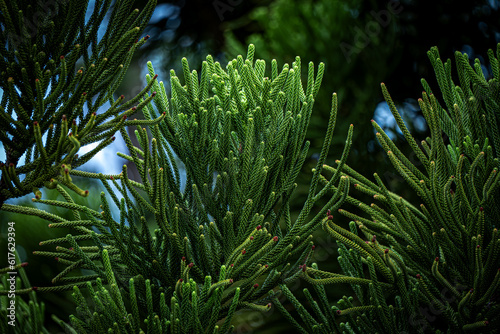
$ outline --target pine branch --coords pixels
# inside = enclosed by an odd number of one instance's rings
[[[326,327],[331,332],[363,333],[370,332],[398,333],[402,331],[422,333],[426,330],[463,333],[468,331],[495,332],[493,325],[500,322],[498,302],[493,295],[498,288],[498,247],[499,243],[496,223],[500,217],[499,207],[500,195],[497,184],[499,161],[497,138],[499,119],[497,77],[486,82],[478,60],[471,67],[467,55],[455,54],[461,86],[454,86],[451,73],[451,60],[443,63],[436,48],[432,48],[428,54],[435,71],[445,107],[441,106],[427,83],[423,80],[424,91],[419,103],[432,135],[418,145],[405,126],[386,87],[382,83],[382,92],[400,128],[422,167],[417,168],[388,137],[380,126],[373,121],[379,142],[397,171],[421,199],[420,209],[387,189],[378,175],[374,174],[376,183],[369,180],[344,164],[336,168],[325,166],[324,170],[349,177],[356,192],[346,197],[345,203],[353,206],[359,211],[351,211],[345,206],[338,212],[351,219],[350,231],[335,224],[332,214],[323,219],[323,228],[338,242],[340,255],[338,260],[344,274],[330,273],[303,266],[303,278],[314,285],[349,282],[360,305],[355,305],[349,297],[338,301],[336,315],[348,320],[335,329],[332,325],[333,316],[316,307],[308,292],[304,292],[314,309],[314,316],[299,311],[304,324],[291,321],[303,332],[313,332]],[[431,305],[438,313],[438,321],[432,322],[420,311]],[[494,75],[498,76],[498,56],[490,50],[489,55]],[[340,188],[322,175],[320,181],[329,185],[328,190],[334,193]],[[358,200],[358,194],[372,196],[374,203],[369,204]],[[291,294],[290,299],[297,310],[304,308]],[[324,300],[324,292],[319,290],[319,297]],[[283,308],[279,308],[288,319],[289,315]],[[367,240],[358,235],[360,230]],[[445,142],[443,133],[450,142]]]
[[[88,195],[71,182],[69,178],[58,174],[67,165],[80,166],[105,147],[111,143],[115,132],[127,125],[147,124],[139,121],[125,121],[124,117],[141,108],[140,104],[121,115],[120,111],[143,98],[150,85],[136,97],[124,103],[124,95],[114,100],[113,95],[119,85],[136,49],[145,43],[149,36],[139,38],[155,6],[156,1],[148,1],[144,9],[131,11],[132,1],[107,1],[96,3],[89,21],[84,21],[88,3],[76,1],[60,1],[55,8],[47,8],[47,4],[16,3],[0,1],[3,29],[0,35],[1,49],[0,74],[0,88],[5,93],[0,109],[0,139],[6,154],[6,162],[0,162],[0,209],[6,200],[35,192],[52,179],[65,184],[82,196]],[[112,9],[113,28],[107,30],[102,38],[97,39],[97,32],[103,21],[105,14]],[[81,145],[98,142],[97,148],[79,158],[77,154]],[[98,115],[98,109],[110,100],[112,106],[108,111]],[[26,153],[26,163],[19,166],[19,159]]]
[[[291,66],[286,65],[274,81],[265,77],[265,61],[253,59],[253,46],[249,46],[247,60],[241,57],[229,62],[225,70],[209,56],[203,64],[201,76],[190,70],[187,60],[182,60],[185,86],[174,73],[171,77],[172,97],[168,98],[150,63],[147,79],[149,91],[139,103],[145,117],[135,131],[137,147],[122,128],[121,132],[129,151],[129,155],[119,154],[136,166],[141,180],[130,180],[126,164],[120,175],[108,175],[75,171],[67,163],[58,178],[48,185],[63,191],[64,201],[33,199],[38,203],[65,208],[74,212],[72,220],[54,220],[50,227],[71,227],[75,233],[64,238],[44,241],[40,245],[59,245],[54,251],[39,251],[38,255],[56,257],[66,268],[52,281],[62,283],[57,289],[69,289],[72,283],[80,287],[86,279],[70,275],[75,269],[84,268],[95,272],[85,278],[99,288],[103,281],[109,284],[110,302],[116,315],[96,308],[97,312],[110,319],[135,319],[120,329],[124,332],[134,329],[189,332],[195,328],[208,332],[219,331],[230,332],[233,313],[242,308],[265,310],[271,308],[266,294],[282,282],[289,282],[299,277],[299,264],[308,263],[314,248],[311,233],[320,223],[319,215],[307,221],[314,204],[329,193],[331,185],[318,187],[318,181],[333,135],[338,102],[334,93],[330,119],[321,158],[313,172],[310,194],[298,219],[284,231],[279,225],[282,218],[290,216],[290,198],[295,187],[294,182],[306,159],[309,145],[304,136],[324,69],[321,64],[315,79],[313,64],[309,65],[307,97],[301,82],[299,57]],[[113,203],[102,192],[100,212],[76,204],[63,188],[71,188],[71,175],[99,179],[110,193]],[[349,181],[339,173],[334,180],[340,180],[339,188],[328,202],[328,207],[338,207],[348,193]],[[88,332],[99,320],[83,314],[71,318],[72,326],[80,332]],[[123,308],[122,298],[146,304],[146,310],[132,305],[133,314]],[[187,186],[181,190],[180,171],[174,153],[186,167]],[[164,298],[171,298],[171,307],[162,306],[165,322],[156,320],[159,305],[164,305]],[[144,277],[146,288],[129,282],[138,277]],[[81,310],[87,309],[76,288],[75,295]],[[113,204],[120,209],[119,221],[112,212]],[[116,186],[122,199],[112,192],[109,182]],[[349,144],[342,155],[342,164],[348,158]],[[119,100],[111,108],[126,109]],[[82,246],[81,242],[93,241],[94,247]],[[101,119],[98,115],[88,121],[98,124]],[[98,326],[113,328],[111,320]],[[139,125],[122,118],[119,122]],[[346,143],[351,143],[352,126]],[[30,213],[12,206],[13,211]],[[106,123],[96,126],[108,129]],[[134,290],[135,297],[126,292]]]

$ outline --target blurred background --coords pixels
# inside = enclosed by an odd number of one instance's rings
[[[421,0],[382,1],[297,0],[202,0],[160,1],[144,34],[152,37],[137,53],[125,79],[117,94],[132,98],[145,86],[146,62],[151,60],[160,79],[164,81],[168,91],[170,69],[181,73],[181,58],[186,56],[192,69],[201,70],[201,62],[209,53],[223,65],[238,54],[245,55],[248,43],[256,44],[256,58],[265,59],[268,64],[275,58],[280,66],[300,55],[304,71],[309,61],[326,63],[326,70],[321,90],[316,100],[307,139],[311,141],[310,157],[300,175],[294,201],[296,212],[300,210],[307,194],[311,173],[321,147],[330,110],[332,93],[337,92],[340,103],[334,140],[327,163],[331,165],[341,156],[349,124],[354,124],[353,146],[347,164],[371,179],[374,172],[378,172],[391,190],[418,202],[412,193],[408,193],[403,180],[396,174],[376,141],[370,120],[375,119],[405,152],[410,152],[381,94],[380,83],[385,83],[412,133],[419,141],[427,137],[427,128],[417,102],[423,90],[419,79],[425,78],[436,93],[438,89],[433,70],[427,56],[430,47],[437,46],[443,59],[452,58],[454,65],[454,51],[466,52],[471,58],[480,58],[486,76],[491,75],[485,52],[500,42],[500,4],[498,0],[466,1],[460,2],[448,0],[437,1]],[[1,212],[1,233],[5,233],[7,221],[16,220],[16,239],[22,259],[30,263],[28,270],[33,285],[47,286],[59,270],[57,262],[31,255],[40,241],[66,235],[70,231],[48,230],[46,222],[16,217]],[[265,314],[241,311],[236,319],[236,333],[290,333],[294,332],[274,309]],[[80,169],[118,174],[124,161],[116,156],[116,151],[127,152],[123,141],[118,140]],[[320,233],[316,233],[317,252],[314,259],[322,269],[337,270],[335,242]],[[68,296],[51,294],[46,296],[46,317],[54,313],[66,320],[75,307]],[[80,184],[81,189],[88,189],[97,196],[79,200],[93,207],[98,207],[99,184]],[[331,303],[341,298],[348,286],[329,286]],[[291,289],[301,298],[301,290],[308,286],[299,280]],[[32,206],[30,196],[8,202]],[[339,223],[348,224],[339,216],[335,216]],[[45,192],[44,197],[56,197],[51,192]],[[137,1],[137,7],[141,8],[144,1]],[[0,161],[5,159],[0,150]],[[54,326],[54,333],[61,330]],[[93,8],[90,0],[89,12]]]

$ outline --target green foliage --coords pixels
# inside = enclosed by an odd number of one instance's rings
[[[139,38],[155,7],[156,1],[150,0],[142,11],[130,9],[134,1],[96,1],[90,19],[85,23],[88,1],[75,1],[61,0],[53,3],[0,1],[2,31],[0,35],[0,84],[3,94],[0,104],[0,139],[6,154],[6,161],[0,163],[0,208],[5,200],[34,192],[37,197],[41,195],[39,188],[45,186],[53,189],[60,182],[84,197],[89,193],[74,185],[68,172],[86,162],[102,149],[113,141],[115,132],[127,125],[126,118],[142,105],[134,106],[149,88],[125,103],[123,95],[116,99],[112,96],[122,80],[135,50],[146,42],[147,38]],[[102,37],[98,39],[98,32],[105,15],[112,9],[108,27]],[[79,147],[98,142],[97,147],[79,158],[77,154]],[[98,109],[107,103],[111,104],[106,112],[97,114]],[[24,165],[17,164],[24,154],[26,159]]]
[[[39,217],[51,222],[50,228],[70,229],[72,233],[41,242],[37,255],[54,258],[64,267],[52,280],[53,286],[31,288],[22,264],[1,270],[0,313],[7,321],[10,283],[5,274],[14,269],[21,275],[16,281],[16,321],[32,333],[44,333],[44,306],[34,294],[72,290],[77,307],[69,322],[53,317],[68,333],[232,333],[234,313],[244,308],[267,312],[273,304],[302,333],[459,333],[473,331],[496,333],[500,325],[499,284],[500,240],[496,223],[500,219],[499,164],[500,43],[489,55],[493,78],[487,80],[477,59],[471,67],[467,55],[456,53],[459,87],[453,81],[450,59],[443,64],[436,47],[427,53],[435,70],[442,99],[440,103],[425,80],[420,106],[430,129],[430,137],[416,143],[383,83],[382,92],[413,154],[406,155],[374,121],[377,138],[392,164],[420,199],[420,206],[388,190],[377,173],[373,182],[345,164],[354,138],[351,125],[341,158],[334,168],[325,164],[337,116],[337,94],[333,94],[328,126],[306,199],[298,216],[292,220],[291,198],[311,145],[305,138],[324,73],[322,62],[315,73],[313,62],[303,71],[300,57],[280,69],[275,59],[267,70],[265,60],[254,59],[254,45],[249,46],[246,58],[238,56],[223,67],[209,55],[202,63],[201,72],[192,71],[186,59],[182,60],[183,83],[173,70],[170,77],[170,98],[149,62],[146,88],[130,101],[113,97],[134,50],[146,41],[138,38],[156,3],[150,0],[143,11],[130,11],[132,1],[97,1],[89,22],[84,20],[88,2],[60,0],[53,12],[40,5],[0,2],[2,30],[0,72],[3,98],[0,104],[0,137],[8,159],[1,167],[0,202],[2,211]],[[130,152],[117,154],[129,161],[117,175],[74,170],[109,143],[115,131],[120,131]],[[337,241],[342,274],[320,270],[317,264],[308,265],[314,253],[312,233],[319,226]],[[68,190],[87,196],[71,181],[76,176],[102,183],[99,208],[76,201]],[[34,190],[36,204],[67,211],[65,215],[2,202]],[[350,284],[355,296],[345,297],[332,307],[324,285],[337,283]],[[316,299],[308,289],[303,289],[307,308],[286,285],[300,277],[314,287]],[[320,2],[295,7],[313,25],[313,14],[341,3]],[[277,1],[274,22],[288,22],[290,5]],[[101,40],[97,38],[99,26],[112,5],[110,24]],[[350,219],[349,230],[336,224],[331,209]],[[280,292],[290,300],[300,318],[294,317],[278,299]],[[41,186],[55,190],[62,199],[41,199]],[[96,149],[81,157],[76,156],[80,146],[99,141]],[[1,332],[21,333],[21,326],[11,327],[2,319]],[[126,120],[137,110],[143,111],[144,120]],[[281,43],[309,43],[298,35]],[[124,130],[126,126],[137,126],[134,139]],[[26,28],[30,18],[37,26],[31,35]],[[97,115],[98,107],[110,103],[108,111]],[[26,165],[16,165],[26,152]],[[322,198],[327,204],[313,211]],[[302,73],[307,71],[307,81],[303,84]],[[35,20],[43,8],[45,15]],[[273,40],[284,40],[271,34]]]
[[[0,269],[0,316],[2,317],[0,321],[0,329],[1,333],[27,333],[25,332],[49,334],[44,325],[44,317],[45,307],[43,302],[38,303],[36,294],[31,287],[26,273],[24,267],[28,265],[27,263],[21,263],[17,252],[13,252],[17,264],[15,265]],[[29,301],[27,303],[23,298],[22,292],[28,292]],[[16,271],[16,275],[11,273]],[[16,295],[12,298],[12,294]]]
[[[309,143],[304,140],[315,97],[320,87],[324,67],[321,63],[315,78],[313,63],[308,66],[308,79],[304,90],[300,76],[301,62],[299,57],[292,65],[285,64],[280,72],[276,60],[271,63],[271,78],[265,77],[266,63],[262,60],[254,60],[254,48],[251,44],[245,61],[241,55],[228,63],[225,70],[209,56],[203,63],[201,75],[190,71],[187,60],[183,59],[184,87],[174,72],[171,73],[172,98],[168,100],[163,84],[154,81],[154,68],[149,64],[148,82],[158,94],[146,97],[143,110],[150,132],[139,126],[135,133],[138,146],[121,130],[130,151],[129,155],[118,153],[137,167],[140,182],[130,178],[127,164],[119,175],[96,174],[72,170],[68,174],[100,179],[112,200],[101,194],[101,212],[76,204],[62,186],[57,185],[57,190],[63,195],[64,201],[36,199],[36,202],[73,210],[73,219],[69,220],[38,210],[7,206],[8,210],[42,217],[53,222],[49,227],[75,229],[74,235],[45,241],[40,245],[58,245],[54,251],[40,251],[36,254],[57,258],[66,268],[52,280],[59,286],[38,288],[40,292],[56,291],[98,283],[97,291],[105,293],[99,282],[111,284],[111,296],[116,304],[122,288],[129,301],[154,299],[153,306],[140,308],[140,318],[148,320],[148,326],[166,326],[172,333],[190,332],[190,325],[212,332],[217,325],[222,333],[230,330],[231,316],[240,308],[268,309],[269,292],[281,282],[286,283],[298,278],[299,266],[311,258],[313,247],[311,232],[319,223],[326,209],[309,218],[313,204],[325,195],[333,182],[340,182],[338,190],[328,201],[328,207],[337,207],[347,195],[349,181],[338,172],[331,182],[317,190],[320,175],[333,134],[337,104],[335,93],[323,150],[312,177],[310,193],[297,219],[291,220],[289,201],[295,186],[294,181],[306,158]],[[99,315],[89,320],[71,320],[79,332],[91,331],[103,316],[108,319],[122,318],[126,311],[120,306],[115,318],[103,315],[96,305]],[[185,166],[187,182],[183,190],[179,169],[174,154]],[[156,323],[152,311],[169,315],[170,323]],[[87,276],[68,276],[74,269],[87,269],[94,272]],[[346,160],[352,137],[352,126],[342,159]],[[161,306],[166,297],[172,299],[170,311],[163,310]],[[111,210],[112,204],[120,209],[120,218],[115,220]],[[110,264],[100,263],[104,251],[109,254]],[[116,187],[122,198],[112,191],[110,182]],[[112,287],[116,277],[117,288]]]
[[[252,43],[263,57],[287,60],[296,55],[318,62],[325,61],[329,74],[325,78],[317,99],[318,112],[311,118],[311,130],[326,122],[329,102],[328,93],[337,92],[339,97],[339,120],[344,124],[354,124],[360,128],[353,134],[353,148],[349,155],[364,162],[357,165],[363,172],[372,171],[366,161],[377,161],[371,152],[367,152],[367,143],[372,137],[372,133],[368,126],[363,127],[363,120],[370,120],[379,98],[376,89],[370,89],[385,79],[387,74],[391,73],[396,65],[399,54],[396,22],[399,16],[388,13],[387,25],[379,25],[371,12],[387,10],[387,1],[371,2],[355,0],[351,1],[309,0],[275,0],[271,5],[258,7],[248,15],[247,19],[228,23],[226,34],[226,41],[229,54],[240,52],[247,44]],[[311,141],[311,148],[313,152],[319,151],[323,141],[322,134],[313,130],[306,135]],[[345,128],[339,128],[333,142],[333,149],[342,151]],[[243,41],[236,38],[247,31],[249,26],[258,30]],[[368,35],[365,30],[373,30]],[[248,26],[240,27],[246,22]],[[378,163],[384,160],[378,158]]]
[[[374,174],[376,182],[372,182],[347,166],[325,167],[326,171],[337,173],[341,169],[359,194],[346,197],[346,203],[362,210],[369,218],[344,209],[338,211],[351,220],[350,230],[343,229],[333,222],[333,215],[323,218],[323,229],[339,242],[339,262],[345,275],[321,271],[315,266],[306,269],[303,278],[315,285],[342,283],[349,283],[355,292],[355,297],[343,298],[331,310],[326,302],[324,290],[317,288],[320,308],[313,302],[308,291],[304,291],[313,306],[315,317],[305,311],[300,314],[305,324],[296,324],[302,332],[317,333],[362,333],[373,332],[396,333],[459,333],[472,331],[496,333],[500,325],[500,306],[498,302],[498,288],[500,284],[500,241],[496,224],[499,220],[500,191],[498,129],[500,118],[498,105],[500,101],[498,61],[500,54],[500,43],[495,56],[490,49],[489,55],[493,78],[487,81],[477,58],[472,67],[466,54],[455,53],[460,85],[455,86],[451,73],[451,60],[442,63],[437,48],[432,48],[428,54],[436,73],[445,107],[441,106],[426,81],[422,80],[424,91],[419,103],[430,128],[431,136],[418,145],[404,124],[384,84],[382,91],[401,130],[414,153],[412,160],[404,155],[377,124],[373,122],[380,143],[398,172],[418,195],[422,202],[418,208],[387,189],[378,175]],[[365,194],[371,196],[376,202],[369,205],[359,199]],[[337,329],[334,314],[342,316],[343,321]],[[291,301],[297,309],[304,308],[292,296]],[[323,184],[329,182],[327,178],[322,177]],[[282,311],[289,317],[288,312],[281,307]],[[429,307],[434,314],[429,316]]]
[[[229,309],[224,310],[221,306],[222,286],[227,283],[215,285],[211,285],[209,276],[205,279],[205,285],[199,285],[192,279],[178,283],[169,303],[164,292],[155,295],[155,287],[149,279],[145,280],[141,275],[129,280],[129,312],[124,302],[124,298],[117,285],[107,250],[102,251],[102,258],[106,274],[106,279],[110,286],[111,291],[104,287],[100,278],[96,279],[96,289],[87,281],[87,287],[94,303],[90,306],[79,288],[75,286],[73,294],[77,307],[78,316],[70,316],[71,326],[58,319],[59,323],[70,333],[103,333],[109,330],[117,330],[122,333],[145,333],[140,327],[144,327],[147,333],[193,333],[229,333],[231,329],[230,324],[234,312],[240,301],[240,287],[236,287]],[[253,305],[243,302],[243,306],[250,306],[261,311],[266,311],[270,305],[261,306]],[[227,314],[221,326],[215,325],[220,316],[221,311]],[[140,313],[140,309],[148,310],[146,315]]]

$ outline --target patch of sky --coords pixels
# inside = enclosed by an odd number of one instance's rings
[[[186,48],[192,45],[194,41],[190,36],[184,35],[186,36],[182,36],[179,40],[179,45],[184,48]]]
[[[168,18],[169,19],[176,18],[178,17],[180,13],[180,9],[179,7],[172,4],[168,4],[162,3],[164,4],[158,4],[155,9],[149,22],[151,24],[155,24],[163,20]]]
[[[110,145],[99,152],[88,162],[77,168],[80,170],[91,172],[101,172],[107,174],[119,174],[126,160],[117,156],[116,152],[123,152],[128,153],[126,145],[120,133],[118,131],[115,135],[115,141]],[[20,203],[29,200],[33,197],[32,192],[22,197],[9,200],[8,202],[12,204]],[[98,145],[98,143],[92,143],[81,148],[78,153],[81,156],[90,151]],[[5,151],[2,144],[0,142],[0,161],[6,161],[6,156]],[[19,161],[18,166],[24,165],[26,160],[26,151],[21,157]],[[115,188],[113,184],[110,184],[114,192],[119,199],[123,197],[119,191]],[[48,194],[44,188],[42,188],[42,198],[47,198]],[[119,214],[118,208],[112,206],[112,211],[115,215]],[[73,181],[78,185],[81,178],[73,177]],[[42,140],[45,144],[47,136],[46,132],[42,137]],[[100,190],[94,189],[95,194],[90,196],[98,196]],[[19,177],[21,181],[25,179],[25,174],[20,174]],[[110,195],[107,195],[109,201],[111,201]]]
[[[110,18],[111,14],[111,11],[108,11],[105,16],[98,30],[97,39],[99,41],[101,40],[105,33],[108,26],[108,22]],[[89,1],[89,2],[85,16],[85,23],[87,24],[90,20],[95,9],[96,1],[94,0]],[[101,12],[103,8],[100,8],[99,12]]]
[[[171,43],[175,37],[175,30],[179,27],[181,22],[180,15],[180,7],[172,4],[158,4],[154,11],[144,34],[150,35],[152,41],[159,40],[163,43]],[[168,53],[166,54],[164,48],[157,48],[145,55],[146,59],[141,59],[140,63],[144,65],[147,61],[151,61],[153,65],[157,65],[155,69],[156,74],[158,74],[160,78],[166,77],[167,73],[162,70],[161,64],[168,62]],[[148,71],[146,66],[142,66],[141,78],[145,78]],[[158,24],[162,21],[165,21],[164,26],[159,28]],[[169,82],[168,80],[165,84],[167,91],[168,91]]]
[[[172,41],[175,35],[175,30],[179,27],[181,22],[180,13],[180,7],[172,4],[160,4],[156,6],[156,7],[149,22],[150,25],[147,27],[145,32],[150,35],[153,39],[168,43]],[[164,26],[160,28],[159,24],[164,20]]]
[[[50,82],[48,83],[44,97],[45,100],[49,95],[51,91],[51,89],[52,81],[48,81]],[[57,76],[53,79],[58,80],[59,78],[59,76]]]
[[[15,86],[14,84],[14,88],[19,95],[21,95],[21,91],[16,84]]]
[[[420,109],[416,100],[412,99],[407,99],[402,104],[397,105],[397,109],[403,119],[405,125],[409,128],[410,132],[424,133],[427,129],[427,125],[425,120],[421,113]],[[384,131],[391,140],[395,141],[399,139],[404,140],[403,134],[391,112],[390,108],[387,103],[384,101],[378,104],[374,112],[373,118]],[[368,143],[368,150],[373,153],[376,141],[373,140]]]

